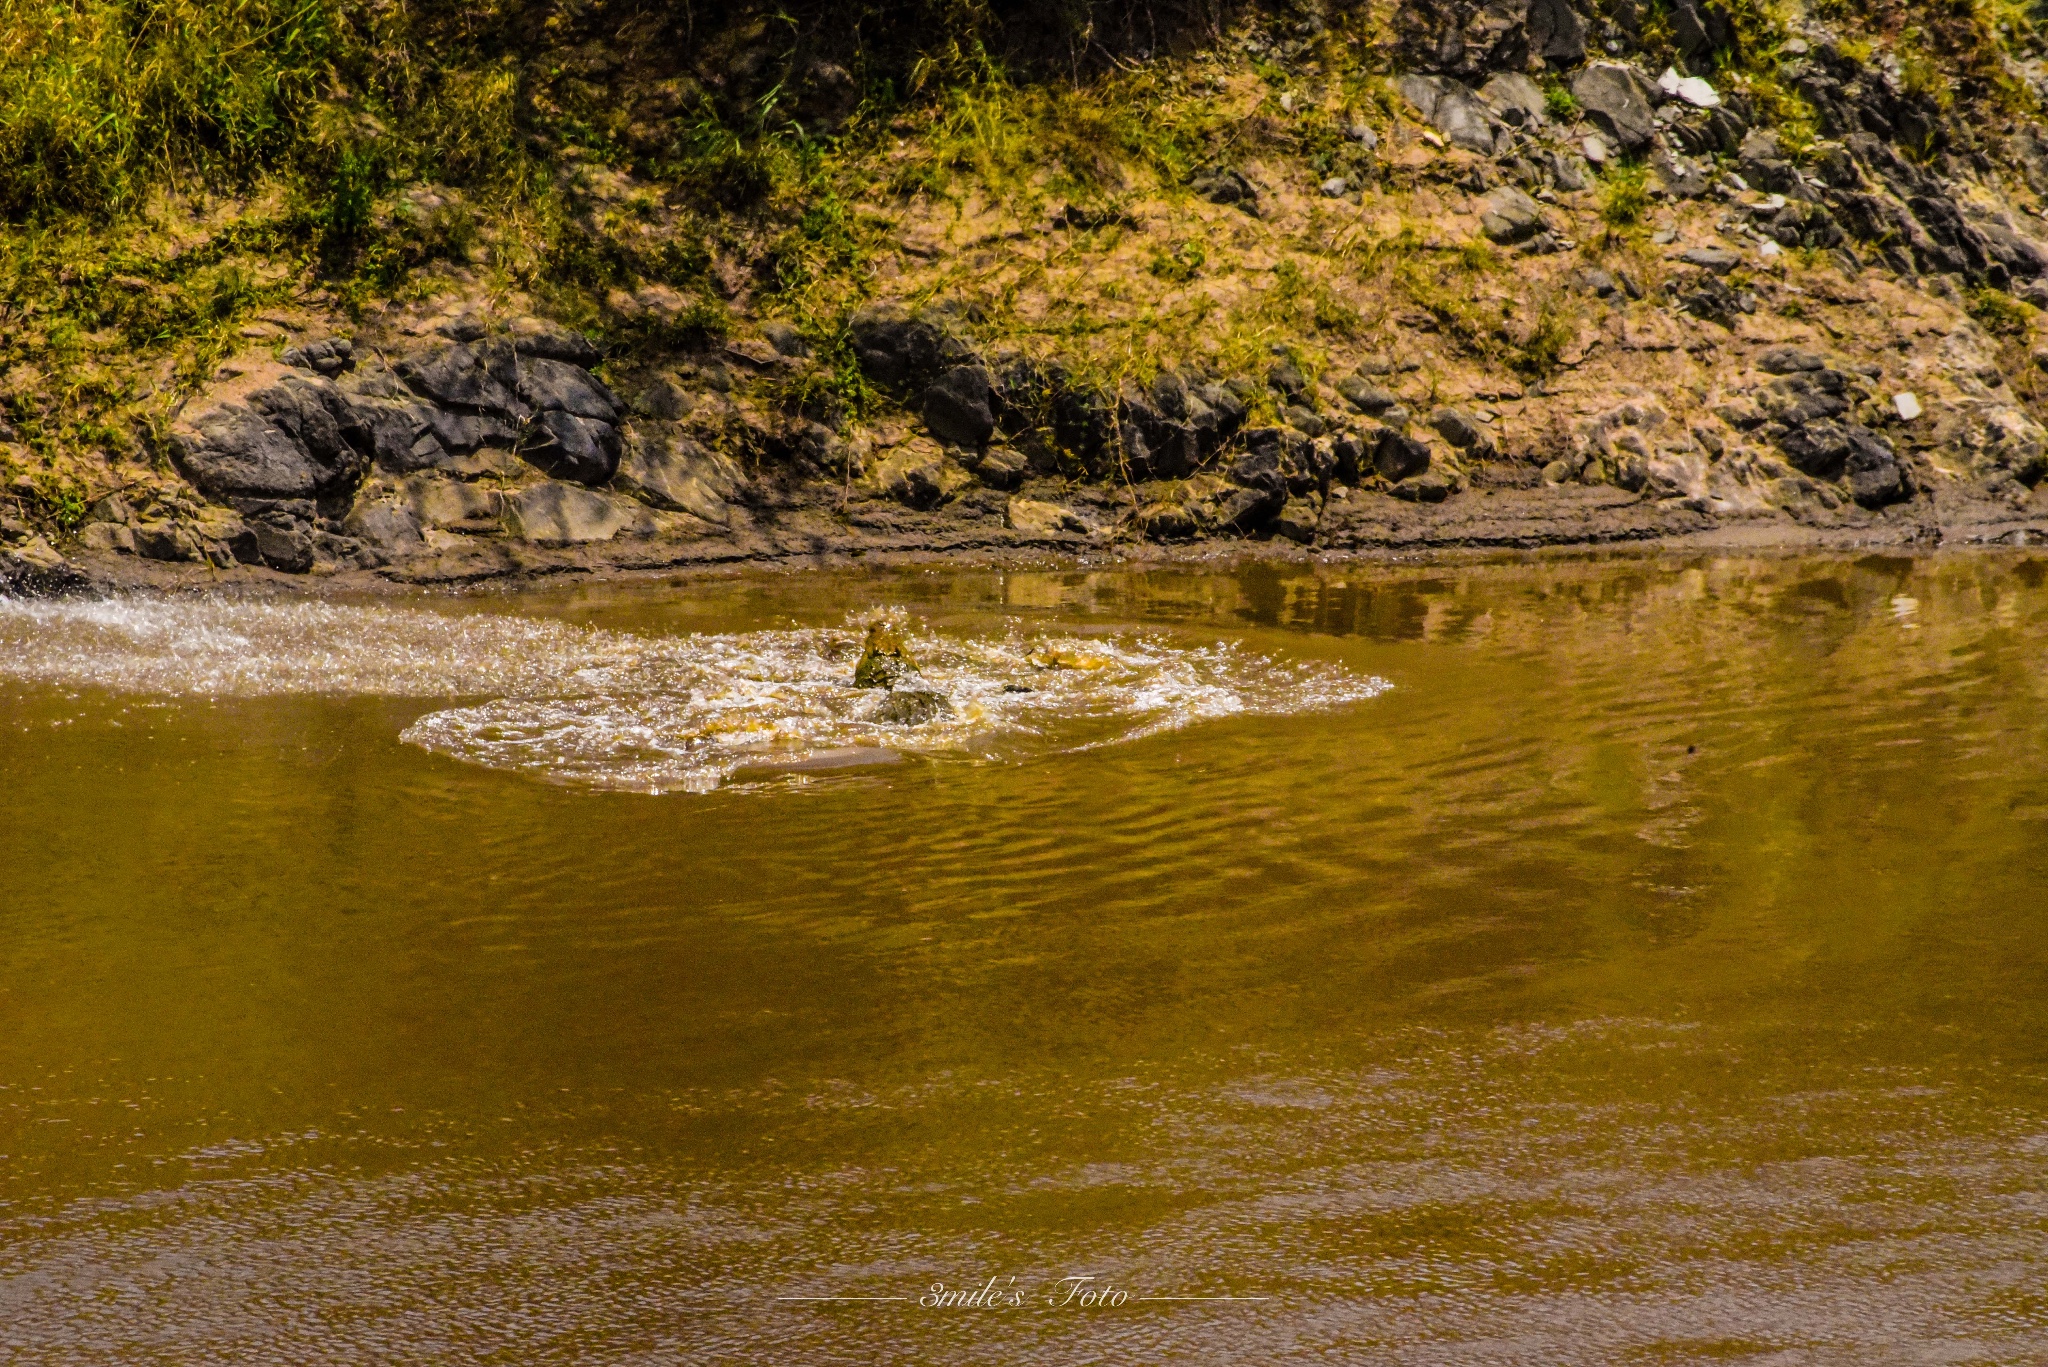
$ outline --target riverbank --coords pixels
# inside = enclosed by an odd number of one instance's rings
[[[1981,84],[1983,47],[2048,99],[2041,40],[2025,25],[1955,39],[1953,92],[1930,86],[1910,43],[1845,17],[1706,18],[1693,38],[1533,8],[1497,34],[1473,6],[1448,7],[1464,45],[1319,11],[1293,25],[1254,12],[1134,66],[1061,80],[960,67],[915,101],[854,89],[822,53],[788,60],[791,93],[840,92],[795,134],[755,130],[759,176],[720,198],[672,161],[545,143],[556,242],[545,269],[519,264],[517,214],[493,224],[475,187],[390,184],[346,253],[287,262],[253,223],[261,198],[168,200],[143,212],[127,274],[104,252],[16,274],[7,307],[25,320],[0,387],[0,580],[20,590],[298,576],[412,584],[872,556],[1327,554],[1643,543],[1811,546],[2024,542],[2048,530],[2048,358],[2038,306],[2048,302],[2048,139],[2020,88]],[[773,45],[742,24],[687,49],[700,81],[760,77]],[[200,258],[225,271],[191,338],[164,321],[194,303]],[[406,255],[404,234],[461,219],[462,250]],[[618,60],[621,90],[655,73]]]

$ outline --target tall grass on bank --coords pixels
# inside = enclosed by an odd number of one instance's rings
[[[98,0],[0,0],[0,216],[15,221],[73,211],[106,215],[137,206],[151,186],[176,171],[245,177],[284,153],[303,135],[318,98],[322,74],[335,57],[340,42],[335,15],[322,0],[161,0],[127,4]]]

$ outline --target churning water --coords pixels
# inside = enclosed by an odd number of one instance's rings
[[[1298,712],[1364,701],[1386,689],[1385,681],[1332,666],[1281,662],[1230,644],[1176,645],[1157,632],[1028,632],[1012,621],[985,635],[920,632],[901,609],[852,611],[842,627],[650,636],[503,613],[446,614],[405,608],[146,597],[57,602],[0,599],[0,676],[125,693],[233,698],[297,694],[489,699],[422,715],[402,738],[432,752],[555,781],[642,792],[707,791],[740,776],[762,781],[894,761],[905,754],[999,761],[1143,737],[1209,718]],[[914,687],[945,700],[926,717],[891,718],[888,690],[852,686],[865,629],[879,620],[901,631],[918,666]]]

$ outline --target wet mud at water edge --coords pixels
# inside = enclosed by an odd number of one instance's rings
[[[183,598],[0,605],[0,1354],[11,1362],[2048,1363],[2048,561],[2023,554],[1911,558],[1619,558],[1449,566],[848,574],[354,604],[249,604]],[[890,719],[881,692],[849,687],[867,624],[889,622],[944,710]]]

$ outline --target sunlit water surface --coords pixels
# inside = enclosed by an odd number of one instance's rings
[[[818,574],[359,604],[0,602],[0,1360],[11,1362],[1146,1363],[2048,1363],[2048,559],[1952,555],[1915,560],[1654,558],[1402,568]],[[849,679],[867,621],[899,623],[942,715],[897,723]],[[994,1280],[989,1308],[921,1302]],[[1056,1305],[1063,1277],[1117,1294]]]

